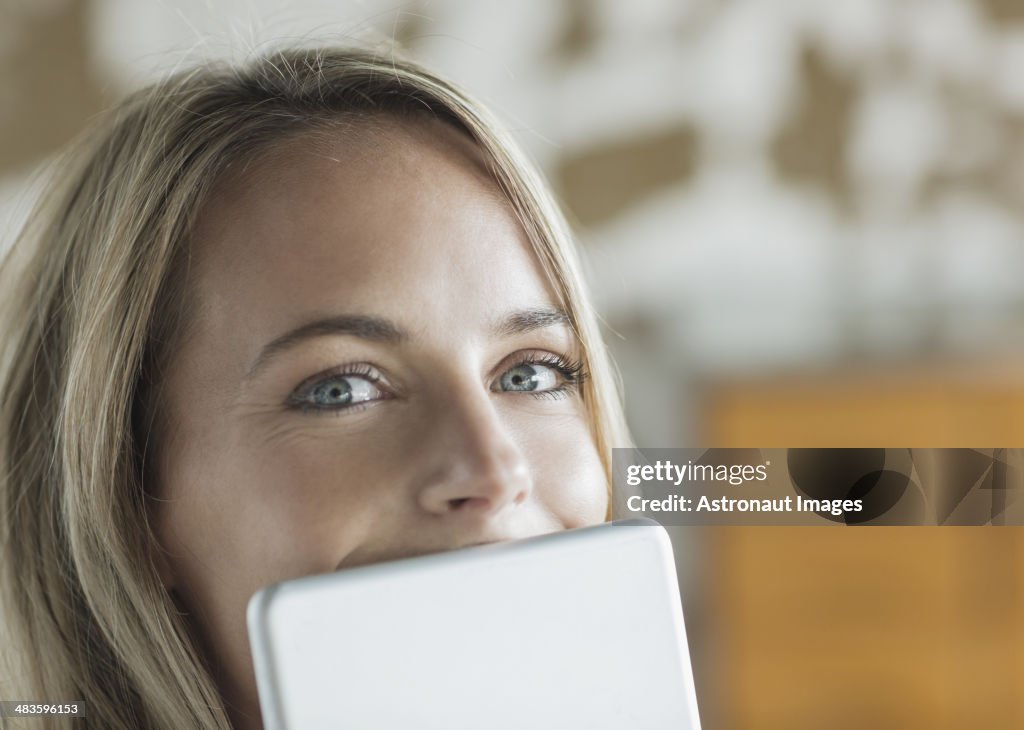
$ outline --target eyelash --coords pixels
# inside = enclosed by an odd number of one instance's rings
[[[317,386],[329,380],[350,377],[362,378],[376,386],[380,385],[382,378],[376,369],[365,363],[359,363],[340,367],[314,376],[303,382],[288,398],[286,404],[290,407],[305,413],[310,413],[321,415],[357,412],[381,400],[388,400],[390,396],[386,395],[381,398],[345,406],[333,406],[315,405],[307,402],[303,399],[308,397]]]
[[[346,366],[313,377],[301,384],[289,397],[286,403],[289,407],[304,413],[312,413],[320,415],[351,413],[360,411],[377,402],[390,399],[390,395],[351,405],[337,406],[319,406],[303,401],[319,384],[333,378],[357,377],[365,379],[377,388],[383,379],[375,368],[367,364],[360,363]],[[537,399],[561,399],[578,390],[589,376],[584,367],[582,360],[572,360],[563,356],[551,354],[526,354],[513,362],[503,369],[502,373],[522,365],[543,365],[551,368],[561,375],[562,381],[557,387],[541,391],[519,391],[518,394],[527,395]],[[512,394],[518,391],[495,391],[501,393]]]
[[[588,376],[581,360],[570,360],[562,356],[550,354],[536,355],[529,354],[514,362],[507,368],[503,372],[522,365],[531,365],[535,364],[544,365],[553,369],[562,376],[563,382],[554,388],[542,391],[524,391],[521,393],[539,399],[561,399],[566,397],[570,392],[577,391]]]

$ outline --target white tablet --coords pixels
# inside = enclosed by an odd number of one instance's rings
[[[350,730],[564,730],[571,727],[589,730],[700,730],[695,693],[670,542],[664,529],[652,522],[634,521],[573,530],[521,541],[476,547],[284,582],[258,592],[249,604],[248,624],[266,730],[312,730],[322,728]]]

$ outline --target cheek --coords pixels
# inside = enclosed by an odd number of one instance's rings
[[[251,479],[255,486],[253,510],[256,519],[262,517],[277,524],[290,536],[286,544],[275,547],[282,553],[302,554],[307,573],[332,570],[347,553],[360,545],[380,523],[397,510],[400,491],[385,487],[396,484],[402,453],[393,438],[383,437],[379,433],[352,435],[330,421],[331,416],[314,417],[318,422],[304,425],[301,432],[263,445],[253,457]]]
[[[358,458],[365,451],[322,438],[306,438],[268,444],[257,441],[252,447],[226,447],[215,460],[207,459],[184,490],[180,519],[174,520],[178,529],[190,532],[193,543],[206,547],[205,554],[215,556],[224,569],[237,576],[248,575],[254,587],[274,581],[333,569],[342,553],[359,543],[361,530],[374,506],[364,488],[380,479],[369,467],[371,460]]]
[[[608,506],[608,483],[606,474],[587,423],[583,415],[564,419],[556,419],[557,423],[545,424],[545,428],[527,429],[521,442],[524,453],[530,464],[537,499],[568,529],[605,522]]]
[[[236,438],[193,442],[179,452],[167,472],[157,513],[157,533],[166,551],[176,589],[190,605],[216,620],[228,616],[243,616],[245,603],[256,590],[273,582],[330,570],[335,566],[346,543],[356,539],[349,525],[360,520],[360,499],[340,487],[351,476],[322,443],[242,446]]]
[[[161,542],[181,565],[187,584],[236,584],[252,591],[271,582],[334,569],[342,558],[400,511],[401,485],[410,466],[407,459],[425,429],[409,428],[405,421],[382,412],[369,412],[345,419],[314,415],[271,419],[251,418],[242,427],[212,416],[169,448],[157,527]]]

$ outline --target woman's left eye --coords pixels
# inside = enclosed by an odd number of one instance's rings
[[[503,372],[499,379],[499,384],[502,391],[511,392],[529,392],[550,390],[558,386],[559,372],[552,366],[541,363],[535,363],[523,362]]]
[[[581,363],[571,363],[558,358],[550,360],[526,360],[518,363],[507,369],[499,376],[492,389],[499,392],[526,393],[538,396],[563,396],[573,389],[578,387],[584,377]]]
[[[292,403],[298,407],[316,410],[340,410],[382,399],[385,395],[370,375],[358,374],[335,374],[323,378],[307,387],[302,389],[292,397]]]

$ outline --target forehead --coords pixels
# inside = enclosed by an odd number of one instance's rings
[[[507,311],[555,304],[552,292],[513,210],[488,172],[482,154],[468,138],[442,122],[426,119],[413,122],[387,120],[304,136],[285,142],[221,184],[200,216],[194,237],[192,279],[201,314],[211,326],[234,326],[265,338],[308,317],[347,313],[370,313],[403,322],[413,332],[462,320],[494,320]]]

